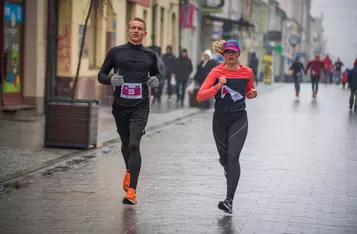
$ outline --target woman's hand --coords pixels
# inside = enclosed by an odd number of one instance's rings
[[[256,98],[257,96],[257,91],[255,89],[251,89],[249,92],[249,96],[252,100],[252,98]]]
[[[219,79],[219,80],[218,84],[217,84],[219,88],[222,88],[223,85],[226,84],[227,80],[225,76],[221,76]]]

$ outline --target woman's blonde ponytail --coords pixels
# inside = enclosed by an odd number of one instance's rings
[[[219,55],[223,55],[223,53],[222,48],[224,44],[226,41],[224,40],[218,40],[220,41],[215,41],[213,45],[213,49],[215,52],[221,54]]]

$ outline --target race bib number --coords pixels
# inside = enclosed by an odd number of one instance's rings
[[[130,99],[141,99],[142,97],[142,83],[124,83],[121,88],[121,95],[119,95],[123,98]]]
[[[243,97],[240,93],[229,88],[228,86],[224,85],[223,86],[221,90],[221,98],[223,98],[229,93],[232,100],[235,102],[242,99]]]

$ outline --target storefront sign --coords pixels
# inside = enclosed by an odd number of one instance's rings
[[[222,6],[223,8],[225,1],[226,0],[203,0],[202,9],[204,13],[219,13],[223,12]]]
[[[128,0],[129,2],[133,2],[141,5],[145,7],[150,7],[150,0]]]

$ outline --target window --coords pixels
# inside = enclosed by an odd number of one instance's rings
[[[87,27],[87,29],[84,48],[83,58],[88,58],[89,65],[89,69],[96,69],[96,49],[97,33],[98,15],[100,11],[99,8],[99,1],[95,0]],[[82,25],[80,25],[80,39],[83,35],[82,34],[83,32]]]

